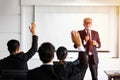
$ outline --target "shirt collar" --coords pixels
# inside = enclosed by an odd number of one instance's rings
[[[53,62],[48,62],[50,63],[43,63],[43,65],[53,65]]]

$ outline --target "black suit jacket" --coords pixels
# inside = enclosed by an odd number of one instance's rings
[[[54,70],[53,65],[43,65],[39,67],[32,70],[29,70],[27,74],[27,80],[58,80],[59,79],[54,72]]]
[[[93,50],[92,63],[94,64],[98,64],[99,62],[97,49],[95,48],[100,48],[101,46],[101,44],[98,32],[93,30],[91,30],[92,40],[95,40],[98,44],[98,46],[92,46]],[[82,41],[84,47],[85,47],[87,54],[88,54],[89,50],[88,52],[88,48],[87,45],[88,47],[87,43],[85,46],[84,44],[85,36],[87,35],[85,30],[81,30],[77,32],[81,33],[80,34]]]
[[[79,52],[79,56],[78,59],[72,62],[64,62],[64,64],[59,64],[58,62],[54,62],[54,66],[55,72],[62,80],[69,80],[69,78],[74,76],[78,74],[80,74],[87,69],[88,64],[87,59],[86,53],[84,52]]]
[[[0,72],[1,74],[1,70],[28,70],[27,61],[34,55],[37,50],[38,44],[38,36],[34,35],[33,36],[32,41],[32,45],[30,49],[29,48],[28,52],[24,53],[25,52],[20,52],[19,54],[15,55],[11,55],[5,58],[0,60]]]

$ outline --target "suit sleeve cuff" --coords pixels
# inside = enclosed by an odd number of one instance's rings
[[[83,45],[82,45],[78,47],[78,50],[81,51],[85,51],[85,47],[84,49]]]

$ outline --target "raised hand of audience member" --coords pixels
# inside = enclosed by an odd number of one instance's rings
[[[81,38],[78,32],[74,31],[72,31],[71,34],[71,38],[73,42],[76,46],[77,47],[82,45]]]
[[[36,25],[35,22],[32,22],[30,27],[29,28],[30,32],[31,30],[32,35],[36,35],[37,33],[36,29]]]

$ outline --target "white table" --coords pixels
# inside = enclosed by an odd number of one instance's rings
[[[120,70],[105,70],[104,72],[107,74],[108,78],[108,80],[113,80],[111,79],[116,80],[120,80]]]

